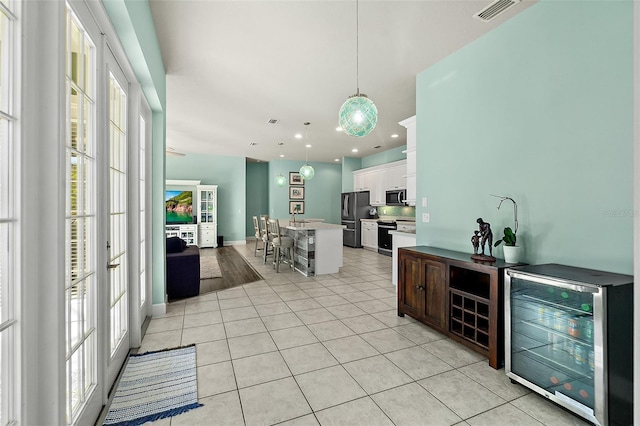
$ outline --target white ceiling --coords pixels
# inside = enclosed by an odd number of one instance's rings
[[[309,161],[329,162],[344,156],[361,157],[405,144],[405,130],[398,122],[416,114],[415,81],[417,74],[533,4],[533,0],[520,2],[487,24],[472,17],[492,0],[390,1],[360,0],[359,5],[359,87],[377,106],[379,112],[378,125],[370,135],[359,139],[336,131],[338,111],[343,102],[356,91],[356,1],[279,1],[151,0],[150,4],[167,74],[167,146],[188,155],[199,153],[239,156],[265,161],[276,159],[282,154],[289,160],[305,160],[306,143],[313,145],[308,151]],[[269,119],[279,119],[276,125],[267,124]],[[303,139],[294,139],[296,133],[302,133]],[[311,122],[306,131],[303,122]]]

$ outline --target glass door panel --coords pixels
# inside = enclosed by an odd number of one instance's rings
[[[79,414],[88,403],[98,380],[96,372],[97,358],[96,337],[97,275],[97,208],[96,195],[97,191],[95,145],[95,95],[92,83],[95,77],[95,46],[76,15],[68,7],[67,13],[66,62],[66,129],[65,152],[66,174],[65,235],[65,279],[63,288],[65,308],[66,366],[66,414],[68,423],[77,422]]]
[[[594,348],[594,321],[593,316],[594,294],[576,291],[512,277],[510,298],[511,308],[511,368],[514,373],[561,398],[568,398],[593,410],[595,404],[594,385],[595,353]]]
[[[107,369],[108,383],[113,383],[129,350],[129,338],[128,329],[129,325],[128,262],[128,241],[127,210],[128,188],[127,163],[128,159],[127,130],[127,83],[114,58],[109,53],[107,63],[109,70],[108,76],[109,112],[108,126],[109,130],[109,185],[108,189],[109,205],[108,257],[109,285],[109,349],[110,361]]]

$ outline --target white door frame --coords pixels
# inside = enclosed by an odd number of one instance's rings
[[[129,162],[126,166],[127,174],[125,201],[127,203],[125,220],[127,227],[124,261],[125,265],[116,266],[108,271],[105,283],[106,296],[100,303],[104,301],[106,310],[103,324],[108,326],[101,329],[105,336],[101,339],[105,344],[103,355],[107,356],[105,383],[107,393],[117,377],[130,349],[130,318],[129,301],[131,286],[131,257],[130,236],[131,214],[128,195],[131,190],[131,182],[129,178]],[[97,223],[106,230],[105,248],[109,243],[113,248],[116,242],[110,241],[112,237],[110,219],[110,199],[114,190],[116,196],[120,195],[117,189],[111,188],[110,166],[111,144],[109,117],[109,109],[103,114],[104,123],[102,144],[106,151],[99,160],[104,166],[98,177],[104,179],[103,183],[100,187],[102,195],[101,199],[102,205],[99,211],[104,212],[105,216]],[[111,350],[111,314],[110,309],[111,295],[109,291],[111,284],[111,273],[119,273],[119,268],[127,267],[125,278],[127,286],[123,301],[127,303],[126,310],[126,331],[116,349],[112,354]],[[127,163],[130,158],[132,140],[130,130],[129,110],[131,103],[129,82],[124,72],[121,68],[115,56],[107,44],[104,50],[103,61],[104,70],[100,84],[104,85],[106,96],[103,100],[105,101],[105,106],[110,106],[109,99],[110,78],[112,74],[125,93],[127,113],[126,118],[126,147]],[[110,250],[105,250],[109,257],[113,254]],[[108,257],[105,266],[110,262]]]

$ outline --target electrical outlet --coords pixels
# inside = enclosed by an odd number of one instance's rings
[[[426,223],[430,222],[430,214],[428,213],[423,213],[422,216],[422,222]]]
[[[422,207],[427,207],[427,199],[428,198],[424,197],[422,199]]]

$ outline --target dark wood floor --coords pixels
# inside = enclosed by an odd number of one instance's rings
[[[244,259],[233,247],[229,246],[212,249],[202,249],[205,250],[214,250],[221,270],[222,276],[221,278],[204,279],[200,281],[200,294],[232,287],[239,285],[262,280],[262,278]]]

